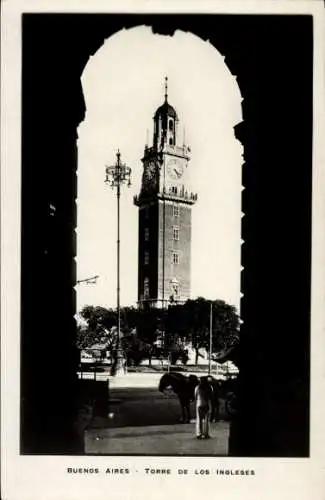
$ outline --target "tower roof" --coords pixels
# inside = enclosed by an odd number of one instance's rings
[[[171,117],[177,119],[177,114],[174,108],[168,102],[168,77],[165,77],[165,100],[163,104],[156,110],[154,117],[156,118],[160,116],[166,116],[166,115]]]
[[[165,100],[164,104],[159,107],[156,111],[154,116],[156,117],[164,115],[163,116],[167,115],[174,118],[177,118],[177,114],[174,108],[166,101]]]

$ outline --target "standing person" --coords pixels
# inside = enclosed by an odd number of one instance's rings
[[[202,377],[199,384],[196,386],[195,391],[196,418],[196,435],[197,439],[204,439],[209,438],[209,417],[211,410],[212,396],[212,392],[211,387],[206,377]]]

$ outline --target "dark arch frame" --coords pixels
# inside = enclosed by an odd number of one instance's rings
[[[77,127],[86,114],[80,78],[87,61],[110,35],[122,29],[144,24],[152,26],[154,33],[171,34],[177,29],[191,32],[210,42],[226,57],[225,62],[236,77],[243,97],[243,122],[235,127],[235,134],[244,145],[243,190],[242,255],[242,290],[244,294],[241,307],[243,321],[240,350],[241,386],[238,414],[231,427],[230,453],[239,456],[307,456],[309,452],[310,289],[312,145],[312,64],[313,16],[199,15],[133,15],[25,14],[23,18],[22,220],[21,419],[21,453],[82,453],[82,445],[74,432],[75,407],[72,396],[76,392],[75,307],[75,258]],[[51,214],[50,205],[55,207],[55,218]]]

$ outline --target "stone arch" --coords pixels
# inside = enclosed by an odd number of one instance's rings
[[[86,111],[79,78],[86,63],[111,33],[141,23],[151,25],[156,33],[171,34],[178,28],[190,31],[213,44],[226,57],[225,62],[236,77],[243,99],[243,122],[234,129],[244,148],[243,185],[243,212],[242,234],[245,242],[242,249],[242,285],[246,293],[240,308],[243,320],[240,351],[241,386],[237,415],[231,426],[230,454],[246,456],[307,456],[309,451],[309,400],[311,195],[312,43],[312,16],[140,15],[46,15],[24,14],[23,21],[22,226],[22,303],[21,384],[22,406],[21,453],[75,453],[80,444],[73,431],[75,408],[71,403],[71,394],[76,391],[76,365],[73,287],[75,283],[74,244],[77,151],[76,130]],[[55,346],[43,356],[44,330]],[[39,373],[47,373],[45,391]],[[36,179],[43,181],[45,167],[47,175],[41,190]],[[50,216],[49,205],[56,208],[56,218]],[[60,371],[56,371],[58,350],[60,354]],[[35,323],[35,303],[39,309]],[[258,415],[252,410],[258,402]],[[291,187],[294,176],[295,191]]]

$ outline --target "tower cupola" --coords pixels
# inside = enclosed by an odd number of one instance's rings
[[[165,77],[165,97],[164,102],[156,111],[154,117],[154,133],[153,144],[155,149],[159,151],[163,150],[165,146],[176,146],[176,141],[177,125],[178,119],[176,111],[168,102],[168,77]]]

